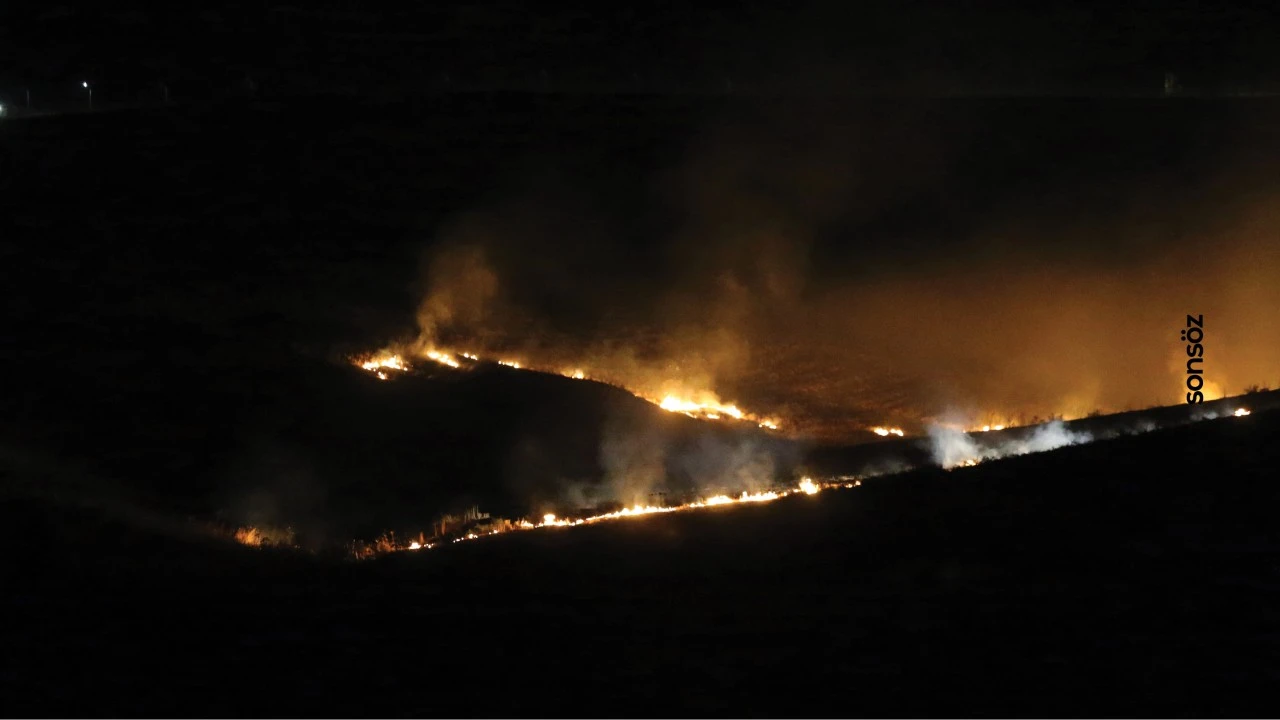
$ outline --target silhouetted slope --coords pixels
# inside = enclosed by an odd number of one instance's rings
[[[298,527],[319,519],[329,525],[328,535],[338,530],[365,535],[387,529],[423,528],[439,513],[475,505],[492,514],[516,517],[582,505],[585,493],[605,502],[649,501],[649,492],[693,493],[710,479],[728,478],[739,465],[757,456],[769,464],[758,481],[766,485],[775,473],[786,478],[802,452],[792,442],[767,435],[748,424],[729,426],[698,421],[662,410],[619,389],[597,383],[489,365],[462,371],[433,368],[381,382],[366,373],[345,368],[303,370],[261,410],[264,452],[245,462],[258,464],[230,482],[251,514],[256,493],[281,509],[282,519]],[[315,518],[287,515],[296,504],[286,501],[297,494],[314,499]],[[618,495],[640,492],[639,499]]]
[[[1234,396],[1192,405],[1180,404],[1089,417],[1062,422],[1064,430],[1086,442],[1148,432],[1158,428],[1167,428],[1232,414],[1238,407],[1253,411],[1268,410],[1280,406],[1280,391],[1262,391],[1246,395]],[[900,471],[913,467],[937,464],[930,436],[878,439],[847,445],[825,444],[807,449],[805,456],[805,466],[810,471],[822,476],[862,474],[866,475]],[[969,433],[976,447],[982,450],[997,448],[1029,439],[1045,426],[1039,423],[996,431]],[[862,437],[873,438],[868,430]]]
[[[649,492],[698,493],[721,479],[740,491],[739,473],[762,485],[789,475],[803,452],[799,445],[746,424],[706,423],[664,411],[622,390],[598,383],[488,365],[457,372],[430,364],[384,382],[354,367],[296,356],[291,360],[233,355],[242,348],[220,346],[221,362],[204,354],[188,365],[173,361],[173,353],[156,364],[121,372],[104,361],[82,367],[35,368],[29,386],[14,399],[25,411],[9,435],[58,458],[77,459],[97,473],[130,486],[161,508],[204,516],[220,512],[235,522],[292,526],[316,541],[340,542],[389,530],[424,530],[439,514],[477,505],[484,511],[509,517],[577,507],[586,501],[651,502]]]
[[[20,507],[24,523],[3,523],[9,547],[38,544],[49,560],[9,586],[5,616],[23,621],[5,640],[5,693],[12,712],[154,714],[198,711],[208,714],[459,714],[613,713],[997,715],[1249,715],[1265,713],[1272,696],[1280,533],[1274,520],[1280,413],[1268,412],[1057,450],[950,472],[931,470],[867,481],[858,489],[789,498],[772,504],[507,536],[353,566],[291,561],[231,548],[219,557],[104,542],[102,554],[84,552],[86,538],[62,534],[31,507]]]

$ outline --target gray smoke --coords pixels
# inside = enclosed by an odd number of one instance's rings
[[[1034,428],[1028,437],[996,437],[993,445],[979,444],[972,435],[956,429],[940,426],[930,426],[929,431],[932,457],[937,464],[947,469],[988,460],[1049,451],[1069,445],[1083,444],[1093,440],[1092,434],[1070,430],[1060,419]]]
[[[944,468],[948,469],[973,462],[978,462],[988,458],[970,435],[960,430],[947,427],[934,425],[928,428],[928,434],[930,439],[932,456],[935,462]]]
[[[1025,439],[1002,444],[999,448],[1000,457],[1044,452],[1066,446],[1087,443],[1094,440],[1089,433],[1072,431],[1062,421],[1058,420],[1035,428],[1030,437]]]

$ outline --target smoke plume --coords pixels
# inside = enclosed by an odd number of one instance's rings
[[[1157,126],[1105,103],[1087,106],[921,103],[871,108],[795,101],[784,114],[745,104],[711,116],[677,148],[659,143],[651,154],[565,166],[563,154],[534,152],[526,166],[543,168],[443,229],[428,255],[428,285],[419,315],[420,345],[441,342],[478,352],[505,353],[545,367],[572,368],[650,396],[706,394],[765,415],[779,415],[787,432],[840,441],[877,424],[923,430],[950,408],[964,408],[968,422],[1012,425],[1183,401],[1186,357],[1177,337],[1187,314],[1204,314],[1206,399],[1240,391],[1246,384],[1280,385],[1280,327],[1270,316],[1280,304],[1280,247],[1274,243],[1280,183],[1262,160],[1276,144],[1246,112],[1229,122],[1176,107]]]
[[[994,443],[980,443],[971,435],[957,429],[941,426],[931,426],[928,433],[932,458],[939,465],[945,469],[974,464],[984,461],[1053,450],[1064,446],[1087,443],[1094,440],[1089,433],[1071,430],[1061,420],[1034,427],[1026,437],[997,435]]]

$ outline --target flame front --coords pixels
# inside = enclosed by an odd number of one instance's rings
[[[755,423],[759,428],[777,431],[781,425],[781,420],[775,417],[758,415],[743,410],[735,404],[722,402],[715,394],[707,391],[688,393],[668,393],[659,399],[623,385],[606,382],[628,392],[669,412],[678,412],[697,419],[714,420],[730,419]],[[354,360],[354,364],[384,380],[389,378],[387,370],[406,372],[411,368],[402,360],[402,353],[392,350],[384,351]],[[461,358],[472,363],[482,362],[481,355],[463,351],[455,352],[435,348],[419,349],[415,352],[423,358],[454,369],[462,368]],[[506,358],[493,361],[499,365],[518,370],[532,370],[557,374],[571,379],[584,380],[589,378],[587,371],[581,368],[553,370],[531,366],[514,359]],[[590,378],[598,382],[605,382],[597,378]]]
[[[427,358],[432,360],[438,363],[446,365],[453,368],[460,368],[460,363],[454,358],[450,354],[441,352],[434,350],[428,350],[425,354]]]
[[[658,404],[661,408],[670,412],[680,412],[692,416],[716,416],[727,415],[736,419],[743,419],[744,413],[734,405],[725,405],[713,400],[700,402],[680,398],[673,395],[666,395]]]
[[[366,370],[371,371],[378,375],[386,377],[382,371],[386,369],[394,370],[403,372],[409,369],[399,354],[387,354],[383,353],[364,360],[358,361],[359,366]]]
[[[813,495],[825,489],[838,488],[850,489],[861,485],[861,479],[847,477],[825,482],[819,482],[804,476],[793,489],[752,492],[744,491],[737,496],[721,494],[674,506],[635,505],[610,512],[575,518],[562,518],[553,513],[543,514],[539,523],[524,519],[514,522],[503,520],[501,525],[487,531],[471,531],[452,540],[450,545],[513,532],[552,528],[572,527],[650,515],[689,511],[728,505],[751,503],[765,503],[796,494]],[[387,533],[371,542],[352,545],[352,554],[359,560],[395,552],[424,550],[438,547],[439,543],[431,543],[421,536],[409,542],[397,541],[393,534]]]
[[[820,482],[804,476],[792,489],[755,492],[744,491],[736,496],[719,494],[672,506],[635,505],[610,512],[574,518],[563,518],[551,513],[543,515],[539,523],[524,519],[516,521],[504,520],[482,532],[469,532],[453,539],[452,544],[517,531],[576,526],[649,515],[678,512],[736,504],[769,502],[795,494],[813,495],[830,488],[853,488],[861,485],[861,479],[847,477]],[[669,412],[679,412],[695,418],[748,420],[771,429],[778,428],[777,420],[756,417],[732,404],[723,404],[711,393],[694,394],[697,400],[670,392],[658,400],[633,392],[636,396],[646,400]],[[386,534],[369,543],[353,543],[350,550],[358,558],[367,558],[393,552],[431,549],[439,546],[440,542],[428,542],[420,535],[417,540],[399,543],[392,534]],[[382,379],[389,378],[388,371],[407,372],[411,369],[399,353],[385,352],[354,361],[356,365]],[[252,527],[235,529],[234,540],[249,546],[292,545],[292,531],[281,534]],[[973,467],[989,459],[1040,451],[1023,449],[958,459],[943,468]],[[428,349],[421,354],[425,358],[453,368],[462,367],[454,353]],[[999,431],[1014,425],[1010,422],[986,424],[966,430],[958,426],[946,426],[956,431],[969,433]],[[877,426],[870,430],[879,436],[906,436],[902,428]],[[559,370],[558,375],[580,380],[587,379],[587,372],[578,368]],[[1240,407],[1229,413],[1236,418],[1251,415],[1250,409]],[[456,355],[472,362],[480,362],[480,356],[460,351]],[[518,361],[503,360],[498,363],[518,370],[522,368]],[[1148,432],[1157,426],[1134,428],[1138,432]],[[1206,415],[1203,420],[1221,416],[1215,414]]]

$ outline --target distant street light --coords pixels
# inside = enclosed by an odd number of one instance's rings
[[[88,91],[89,104],[89,108],[92,109],[93,107],[93,97],[92,88],[87,81],[83,81],[81,86]]]

